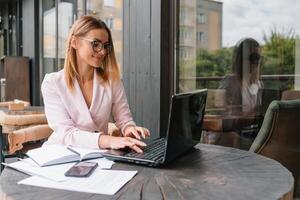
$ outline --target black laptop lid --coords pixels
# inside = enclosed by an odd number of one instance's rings
[[[175,94],[172,98],[170,109],[169,121],[168,125],[169,125],[167,133],[167,149],[165,157],[165,163],[172,160],[184,152],[196,145],[200,141],[202,129],[202,125],[204,116],[205,108],[207,93],[207,89],[204,89],[189,93]]]

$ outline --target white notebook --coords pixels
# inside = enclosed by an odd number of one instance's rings
[[[106,151],[105,150],[95,149],[87,149],[74,147],[59,145],[44,145],[42,147],[30,150],[26,153],[28,156],[40,166],[47,166],[57,164],[65,163],[84,160],[89,159],[102,157],[102,153]]]

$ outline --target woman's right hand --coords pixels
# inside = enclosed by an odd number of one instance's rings
[[[101,135],[100,134],[98,143],[100,148],[104,148],[119,149],[123,148],[128,147],[135,151],[139,153],[143,153],[142,148],[143,147],[147,146],[146,145],[145,143],[139,140],[129,137],[118,137],[106,135]]]

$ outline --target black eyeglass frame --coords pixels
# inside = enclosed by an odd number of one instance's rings
[[[106,52],[106,54],[109,54],[110,53],[112,49],[112,45],[110,43],[106,43],[104,44],[100,41],[96,39],[92,39],[81,37],[79,37],[80,39],[90,42],[92,48],[94,52],[98,53],[102,51],[104,48]],[[97,47],[98,45],[99,43],[99,47]]]

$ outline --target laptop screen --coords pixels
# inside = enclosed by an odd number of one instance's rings
[[[171,110],[169,118],[169,125],[167,135],[167,146],[166,159],[168,160],[172,159],[184,151],[189,149],[200,141],[202,130],[202,125],[205,109],[207,90],[201,90],[190,93],[177,94],[172,97],[172,102],[170,110]]]

